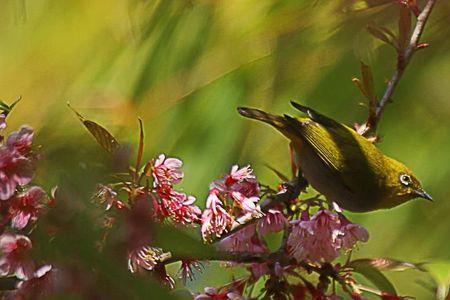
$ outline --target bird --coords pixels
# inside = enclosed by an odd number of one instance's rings
[[[274,115],[255,108],[243,107],[238,107],[238,112],[243,116],[270,124],[290,140],[294,151],[295,158],[302,175],[314,189],[324,196],[331,203],[336,203],[339,207],[352,212],[367,212],[392,208],[415,198],[422,198],[432,201],[432,197],[422,187],[421,183],[409,168],[402,163],[382,153],[373,143],[350,127],[320,113],[308,107],[295,102],[290,103],[307,116],[301,117],[293,117],[286,114],[282,115]]]

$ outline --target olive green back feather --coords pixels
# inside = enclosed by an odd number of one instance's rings
[[[238,109],[242,115],[271,124],[292,141],[296,150],[300,152],[300,160],[318,161],[317,167],[309,168],[310,170],[323,168],[321,175],[331,183],[329,184],[320,182],[317,178],[319,174],[307,174],[322,187],[322,194],[350,210],[363,211],[386,207],[392,207],[414,197],[411,190],[399,184],[398,176],[402,173],[411,174],[410,170],[401,163],[386,156],[368,140],[349,127],[323,115],[307,107],[293,103],[296,108],[305,113],[308,117],[275,116],[257,109],[245,108]],[[338,186],[341,195],[335,195]],[[305,152],[309,148],[313,150]],[[329,185],[334,187],[328,189]],[[315,154],[319,159],[315,159]],[[420,183],[416,180],[419,187]]]

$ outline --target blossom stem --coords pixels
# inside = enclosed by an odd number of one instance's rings
[[[409,44],[403,52],[398,52],[398,62],[397,67],[387,85],[387,87],[381,99],[376,105],[374,116],[369,116],[361,133],[363,136],[367,136],[371,131],[375,132],[382,114],[386,106],[390,101],[395,89],[401,78],[413,55],[419,49],[419,42],[425,27],[427,21],[437,0],[429,0],[422,11],[417,18],[417,22],[410,38]]]

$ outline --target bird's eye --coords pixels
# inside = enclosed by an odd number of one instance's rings
[[[407,185],[411,184],[411,177],[409,175],[405,174],[401,174],[399,178],[401,183],[406,186],[409,186]]]

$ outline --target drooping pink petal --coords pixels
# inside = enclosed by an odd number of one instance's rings
[[[307,218],[303,218],[292,222],[292,230],[288,238],[288,249],[291,255],[300,261],[305,259],[318,262],[325,261],[330,262],[339,256],[341,250],[346,250],[350,249],[355,245],[357,241],[367,241],[368,237],[367,231],[359,225],[351,223],[342,216],[328,210],[319,210],[311,219]]]
[[[32,144],[34,133],[32,128],[28,126],[21,126],[19,130],[12,133],[10,135],[7,140],[7,146],[11,149],[13,149],[17,151],[22,154],[24,154],[30,150]]]
[[[218,197],[219,191],[215,189],[211,190],[206,202],[206,209],[203,211],[201,219],[202,224],[201,228],[202,236],[205,241],[210,241],[214,236],[219,237],[226,231],[230,228],[234,220],[222,206],[222,203]]]
[[[164,154],[161,154],[155,161],[152,168],[152,174],[154,181],[155,186],[160,184],[164,184],[164,183],[172,185],[181,182],[184,175],[181,169],[182,165],[182,161],[178,159],[174,158],[166,158]]]
[[[33,186],[27,190],[13,197],[10,206],[9,211],[9,215],[11,218],[11,224],[13,228],[22,229],[27,225],[30,220],[36,220],[39,214],[39,212],[42,206],[42,201],[45,195],[45,191],[41,188],[36,186]]]
[[[3,233],[0,237],[0,249],[3,254],[2,258],[0,260],[0,273],[10,275],[14,275],[20,279],[26,280],[33,277],[34,271],[34,264],[29,255],[29,251],[32,247],[31,242],[29,238],[25,236],[12,233]]]
[[[260,199],[257,197],[246,197],[242,194],[241,193],[236,191],[232,191],[231,193],[231,197],[234,201],[236,205],[246,213],[250,214],[255,217],[260,217],[264,214],[261,211],[260,207],[256,204]]]
[[[0,200],[7,200],[14,194],[16,186],[17,186],[17,182],[11,178],[8,177],[5,173],[0,170]]]
[[[13,228],[20,229],[18,230],[25,228],[28,223],[31,217],[31,214],[23,211],[19,211],[18,213],[14,215],[11,221],[11,225]]]
[[[256,232],[256,228],[255,224],[251,224],[246,226],[238,231],[227,237],[222,239],[219,243],[219,247],[224,250],[234,252],[266,253],[268,250],[267,246],[264,241],[260,239]]]
[[[7,125],[6,122],[6,116],[4,114],[0,114],[0,130],[1,130],[5,129]]]
[[[270,209],[261,219],[257,221],[257,225],[259,233],[263,236],[269,234],[267,233],[277,232],[283,230],[287,224],[287,221],[283,213],[278,210],[272,209]]]

